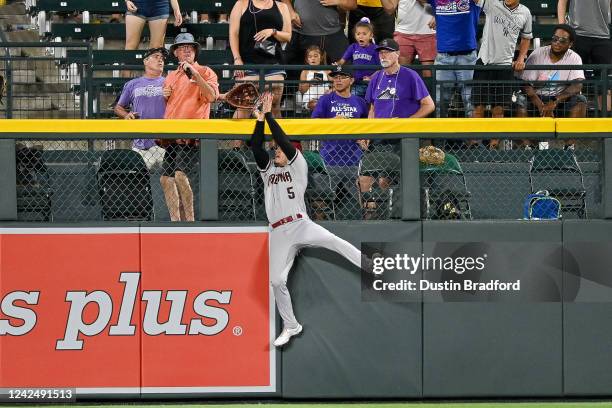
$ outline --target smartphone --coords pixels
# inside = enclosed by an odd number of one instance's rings
[[[313,78],[313,79],[318,81],[322,81],[324,80],[324,76],[323,73],[319,72],[315,72]]]

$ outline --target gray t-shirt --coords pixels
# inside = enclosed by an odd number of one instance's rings
[[[576,30],[577,35],[590,37],[610,39],[610,35],[611,11],[610,0],[571,0],[569,5],[568,20],[568,24]]]
[[[510,9],[505,5],[503,0],[480,0],[482,4],[482,8],[486,16],[486,20],[483,33],[481,47],[478,56],[484,64],[507,65],[511,65],[512,63],[517,42],[519,37],[531,39],[533,37],[532,30],[532,18],[530,10],[526,6],[519,4],[515,9]]]
[[[321,5],[319,0],[295,0],[293,5],[295,10],[300,17],[303,27],[298,29],[294,27],[293,30],[303,35],[318,36],[327,35],[336,33],[341,30],[338,11],[335,6],[326,7]]]

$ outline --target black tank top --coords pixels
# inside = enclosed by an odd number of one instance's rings
[[[280,43],[272,35],[267,39],[277,44],[277,57],[267,56],[255,51],[254,48],[255,42],[254,37],[257,32],[266,29],[274,29],[281,31],[283,27],[283,20],[282,15],[275,0],[271,9],[262,9],[256,8],[251,0],[249,0],[247,9],[242,15],[240,20],[239,39],[239,46],[240,54],[244,64],[277,64],[282,62]]]

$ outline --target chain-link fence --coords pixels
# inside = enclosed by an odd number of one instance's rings
[[[0,118],[35,119],[85,118],[85,94],[77,91],[85,82],[85,72],[82,64],[74,63],[68,63],[64,57],[67,49],[78,50],[86,53],[89,48],[88,44],[24,43],[2,43],[0,49],[0,74],[6,82],[5,97],[0,105]]]
[[[230,141],[218,141],[218,167],[213,169],[200,162],[200,149],[197,143],[185,140],[152,142],[149,138],[136,140],[20,141],[16,146],[18,208],[19,220],[66,222],[101,220],[144,221],[189,221],[200,218],[200,194],[200,176],[206,172],[216,172],[218,179],[218,219],[228,221],[266,221],[262,180],[251,151],[245,147],[233,147]],[[488,149],[485,142],[433,140],[445,153],[444,163],[434,165],[420,164],[421,218],[426,219],[523,219],[525,198],[531,193],[546,191],[561,202],[562,218],[600,218],[602,213],[602,144],[600,140],[583,140],[574,143],[557,140],[533,141],[532,148]],[[302,150],[309,167],[309,181],[305,196],[309,216],[316,220],[377,220],[400,219],[402,214],[401,151],[398,145],[374,140],[366,147],[363,141],[317,140],[302,143]],[[510,140],[501,140],[500,146],[511,146]]]

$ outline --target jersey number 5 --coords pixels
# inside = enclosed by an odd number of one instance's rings
[[[293,191],[293,186],[287,188],[288,198],[290,199],[294,199],[295,197],[295,193]]]

